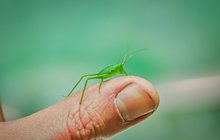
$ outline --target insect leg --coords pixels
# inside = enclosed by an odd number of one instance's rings
[[[82,102],[86,88],[89,80],[93,79],[97,79],[102,78],[103,80],[103,75],[94,75],[96,76],[92,76],[88,78],[87,78],[85,83],[84,86],[80,100],[80,104],[81,106]]]
[[[67,96],[67,97],[71,95],[71,94],[74,90],[84,77],[91,76],[96,76],[98,74],[86,74],[82,76],[71,90]]]
[[[89,80],[93,79],[95,78],[89,77],[91,78],[87,78],[85,83],[84,86],[80,100],[80,104],[81,106],[82,102],[86,88],[87,84]]]
[[[102,93],[100,92],[101,88],[101,87],[103,83],[104,79],[102,77],[99,87],[99,93]]]
[[[122,74],[124,74],[126,76],[130,75],[123,69]]]
[[[125,71],[124,70],[124,75],[128,76],[129,74]]]

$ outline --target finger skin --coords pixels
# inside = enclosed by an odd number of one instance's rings
[[[85,96],[83,100],[82,105],[79,104],[81,93],[81,91],[67,98],[56,104],[36,113],[21,119],[10,122],[0,123],[0,137],[5,140],[14,139],[14,138],[24,140],[38,139],[45,140],[49,139],[76,140],[85,140],[97,138],[105,138],[110,137],[130,127],[147,118],[151,113],[140,117],[134,120],[128,122],[124,120],[117,108],[114,100],[123,89],[131,85],[133,85],[146,91],[150,96],[154,104],[155,111],[159,104],[159,97],[155,89],[150,82],[138,77],[132,76],[126,76],[117,78],[104,82],[99,93],[99,84],[94,85],[86,89]]]

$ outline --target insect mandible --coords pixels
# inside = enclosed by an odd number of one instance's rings
[[[83,79],[83,78],[87,78],[85,82],[81,97],[80,98],[80,106],[82,103],[84,95],[87,85],[88,81],[94,79],[100,79],[101,81],[98,89],[100,94],[101,87],[105,79],[110,78],[117,75],[121,74],[126,76],[129,74],[125,71],[124,66],[127,62],[133,55],[137,53],[145,50],[146,49],[141,49],[136,51],[135,51],[129,54],[127,50],[127,52],[124,56],[122,62],[114,65],[110,65],[104,68],[100,71],[98,73],[90,74],[86,74],[82,75],[80,79],[78,81],[74,86],[66,97],[70,96],[73,92],[74,90]]]

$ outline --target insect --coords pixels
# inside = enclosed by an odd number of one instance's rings
[[[124,67],[125,65],[131,57],[135,54],[144,50],[146,49],[142,49],[133,52],[129,54],[127,50],[127,52],[124,56],[122,62],[114,65],[110,65],[106,67],[97,73],[91,74],[85,74],[81,76],[81,77],[66,97],[70,96],[74,90],[83,79],[83,78],[87,78],[85,82],[81,97],[80,98],[80,106],[82,103],[84,95],[87,85],[88,81],[94,79],[100,79],[101,81],[98,89],[100,94],[101,87],[105,79],[110,78],[114,76],[119,75],[119,74],[127,76],[129,74],[125,71]]]

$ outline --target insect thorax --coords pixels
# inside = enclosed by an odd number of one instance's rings
[[[99,74],[104,74],[109,75],[109,77],[113,76],[117,74],[122,74],[123,72],[123,66],[121,64],[117,64],[115,65],[111,65],[106,67],[99,72]]]

